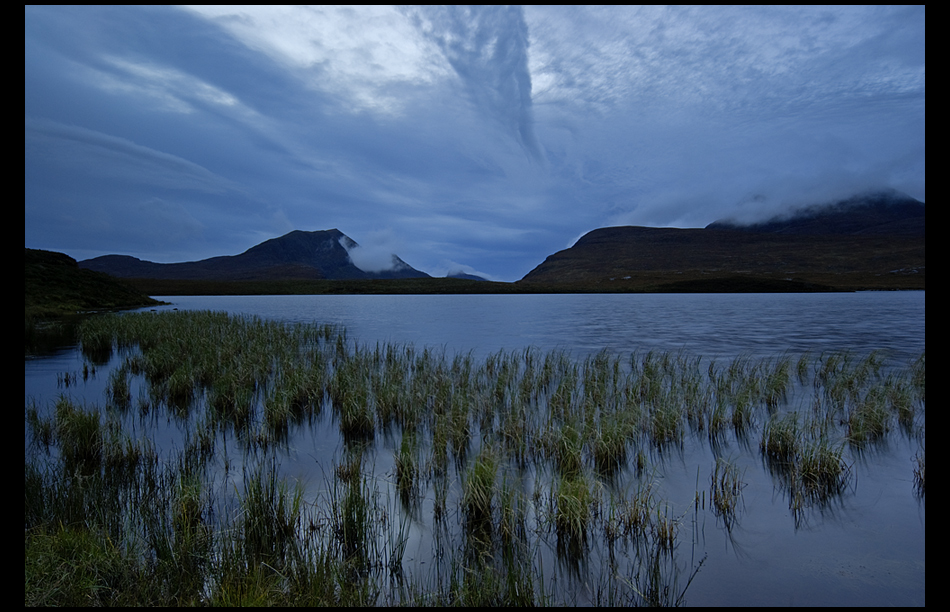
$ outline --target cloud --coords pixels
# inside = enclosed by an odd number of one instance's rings
[[[369,232],[363,243],[346,242],[342,237],[339,243],[346,248],[349,256],[354,265],[364,271],[373,273],[393,270],[397,267],[398,261],[396,254],[401,241],[397,239],[392,230],[386,229]]]
[[[28,6],[25,10],[25,196],[27,245],[91,256],[120,251],[156,261],[181,261],[237,252],[293,229],[338,229],[360,240],[366,268],[390,267],[392,252],[419,269],[437,271],[457,263],[498,279],[516,280],[584,231],[616,224],[698,227],[731,215],[748,220],[874,188],[891,187],[925,199],[925,8],[873,6],[691,7],[250,7]]]
[[[540,160],[542,155],[534,130],[531,75],[528,65],[529,32],[521,7],[469,7],[449,6],[424,8],[413,14],[414,21],[427,38],[435,42],[461,81],[465,93],[476,107],[490,117],[508,134],[516,140],[531,158]]]
[[[445,277],[453,275],[466,274],[479,276],[485,279],[494,281],[498,279],[491,275],[480,271],[469,265],[449,260],[444,260],[429,273],[436,277]]]
[[[191,12],[211,20],[250,48],[260,51],[285,67],[309,87],[341,96],[352,107],[377,113],[399,115],[405,108],[404,87],[429,84],[447,75],[450,69],[425,39],[416,34],[408,17],[396,7],[366,6],[357,9],[339,6],[253,6],[210,5],[186,8]]]
[[[158,187],[199,191],[218,194],[234,191],[243,191],[240,185],[188,160],[136,144],[124,138],[112,136],[81,127],[67,125],[47,120],[27,117],[25,121],[25,137],[26,157],[29,164],[38,161],[62,169],[71,169],[112,181],[143,183]]]

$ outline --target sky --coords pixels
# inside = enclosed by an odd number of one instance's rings
[[[391,261],[391,252],[434,277],[461,271],[512,282],[593,229],[610,226],[701,227],[719,219],[753,221],[871,190],[893,188],[925,202],[925,7],[324,7],[144,7],[28,6],[25,10],[25,247],[61,251],[79,260],[114,253],[167,264],[235,254],[293,230],[338,229],[361,245],[350,256],[367,268]]]

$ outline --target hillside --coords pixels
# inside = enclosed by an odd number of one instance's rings
[[[354,265],[347,250],[357,247],[357,243],[337,229],[320,231],[295,231],[259,244],[238,255],[215,257],[193,262],[162,264],[119,255],[107,255],[79,262],[80,267],[105,273],[121,278],[141,278],[171,280],[228,281],[331,280],[395,279],[400,278],[428,278],[427,274],[413,268],[393,254],[393,269],[380,272],[366,272]]]
[[[85,311],[130,308],[161,304],[126,283],[101,273],[80,269],[74,259],[62,253],[26,248],[25,253],[25,314],[28,319],[62,315]]]
[[[806,207],[787,217],[776,217],[760,223],[743,225],[728,221],[717,221],[705,227],[708,229],[726,229],[749,232],[805,235],[878,235],[916,237],[924,238],[925,205],[921,202],[897,191],[884,191],[849,198],[829,205]]]
[[[614,289],[622,285],[632,290],[665,291],[727,291],[830,290],[877,289],[924,289],[925,269],[924,205],[914,199],[873,196],[862,200],[854,198],[828,206],[808,209],[788,219],[776,219],[748,227],[720,221],[701,229],[654,228],[633,226],[602,228],[589,232],[568,249],[553,254],[523,278],[520,283],[570,283]]]

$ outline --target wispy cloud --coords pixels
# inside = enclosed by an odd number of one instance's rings
[[[164,188],[199,191],[218,194],[244,191],[239,183],[218,175],[191,161],[134,143],[124,138],[112,136],[77,126],[62,124],[48,120],[26,117],[25,122],[25,152],[27,163],[41,157],[45,163],[78,170],[87,174],[100,176],[111,181],[144,184]]]
[[[873,188],[893,188],[925,198],[925,8],[876,6],[684,7],[244,7],[32,6],[25,8],[26,244],[88,256],[118,251],[166,262],[235,253],[287,231],[338,228],[376,256],[367,266],[384,265],[390,252],[426,272],[466,266],[498,279],[515,280],[585,231],[614,224],[697,227],[724,217],[755,218]]]
[[[534,131],[532,107],[532,81],[528,63],[529,32],[521,7],[468,7],[450,6],[446,7],[430,7],[412,12],[413,21],[426,38],[435,42],[462,83],[462,88],[473,104],[516,140],[533,159],[541,159],[541,153]]]

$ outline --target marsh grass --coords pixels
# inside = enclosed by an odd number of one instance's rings
[[[559,477],[554,484],[555,515],[554,522],[559,537],[571,542],[582,542],[586,540],[593,514],[599,499],[596,486],[583,472]]]
[[[739,470],[735,463],[718,457],[710,478],[710,498],[714,511],[718,517],[722,518],[727,530],[731,530],[736,518],[742,491],[745,485],[742,480]]]
[[[360,345],[332,326],[298,325],[204,312],[114,314],[88,319],[78,328],[83,355],[94,365],[118,353],[121,363],[109,375],[105,407],[80,406],[63,397],[49,409],[27,402],[25,486],[27,604],[236,605],[509,604],[570,603],[580,581],[602,581],[595,598],[603,602],[678,605],[700,566],[678,563],[681,517],[657,492],[663,466],[687,440],[708,444],[714,453],[758,434],[762,460],[798,516],[839,496],[851,477],[845,454],[886,439],[894,419],[907,431],[923,439],[924,356],[902,370],[885,372],[881,357],[833,353],[760,359],[741,355],[730,362],[705,362],[684,352],[650,352],[621,357],[603,350],[579,361],[562,351],[499,351],[482,360],[409,345]],[[281,472],[281,461],[296,433],[320,419],[339,430],[342,453],[316,494]],[[735,463],[719,459],[710,474],[710,506],[730,530],[740,509],[743,479]],[[432,562],[404,568],[410,528],[431,506]],[[183,430],[180,441],[165,450],[127,427],[166,421]],[[545,549],[572,568],[563,583],[545,579]],[[379,475],[368,458],[391,439],[393,469]],[[923,450],[913,464],[916,488],[924,493]],[[67,580],[48,568],[73,563]],[[128,410],[137,387],[139,414]]]
[[[418,491],[420,487],[421,471],[418,464],[416,437],[413,431],[403,432],[399,450],[394,455],[394,476],[401,501],[407,508],[413,505],[417,498]]]
[[[278,570],[292,561],[297,551],[295,547],[297,542],[296,533],[301,524],[302,489],[299,485],[291,486],[277,477],[277,466],[272,462],[244,473],[244,493],[240,501],[240,534],[243,556],[249,565],[267,565]]]
[[[479,453],[465,477],[462,502],[466,517],[473,524],[484,524],[491,519],[492,514],[496,475],[498,460],[495,450],[490,447],[485,447]]]
[[[827,421],[800,422],[798,413],[793,412],[783,416],[773,415],[765,427],[760,444],[761,451],[771,472],[776,476],[788,495],[790,508],[796,512],[797,521],[803,509],[814,504],[823,506],[845,489],[852,469],[843,459],[844,442],[832,442],[827,429]]]

